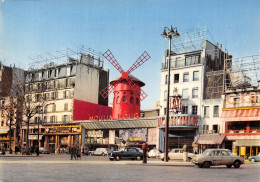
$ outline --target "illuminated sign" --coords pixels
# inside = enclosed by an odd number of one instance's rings
[[[239,102],[242,103],[246,102],[247,103],[256,103],[257,101],[257,96],[256,92],[250,92],[247,98],[248,99],[244,98],[247,96],[247,93],[241,94],[243,93],[237,94],[231,94],[227,96],[226,101],[230,104],[235,104],[238,102],[235,100],[231,101],[232,96],[234,98],[240,97],[239,98]]]
[[[98,121],[103,120],[103,121],[106,120],[112,120],[127,119],[132,119],[143,118],[144,116],[144,114],[142,113],[137,113],[133,114],[126,114],[122,116],[120,115],[118,115],[118,118],[112,118],[112,115],[95,116],[91,116],[90,115],[89,120],[100,120]]]

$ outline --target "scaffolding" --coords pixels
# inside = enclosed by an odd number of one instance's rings
[[[202,44],[204,40],[211,40],[214,44],[214,40],[209,31],[207,27],[206,26],[204,27],[200,27],[193,29],[186,30],[184,31],[180,31],[179,33],[181,36],[173,41],[172,42],[172,51],[178,54],[202,50]]]
[[[80,60],[82,54],[83,55],[90,56],[97,62],[96,65],[98,65],[103,68],[103,58],[102,53],[98,52],[93,49],[89,48],[86,48],[83,44],[75,49],[72,49],[68,48],[61,50],[57,50],[54,52],[50,53],[48,52],[42,55],[39,55],[28,57],[31,61],[29,64],[29,70],[33,70],[40,69],[46,65],[51,65],[49,64],[55,65],[66,64],[69,59],[72,60]]]
[[[254,55],[243,57],[225,59],[225,75],[226,73],[225,80],[225,94],[227,90],[243,89],[246,88],[258,87],[258,83],[260,80],[260,54],[258,55]]]

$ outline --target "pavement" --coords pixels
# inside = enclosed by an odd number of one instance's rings
[[[122,165],[135,165],[156,166],[169,166],[190,167],[195,167],[193,166],[195,165],[190,162],[186,162],[180,161],[170,160],[167,162],[162,161],[158,159],[150,158],[148,158],[147,163],[143,164],[142,161],[130,160],[111,161],[109,160],[105,157],[83,156],[81,160],[70,160],[70,155],[66,155],[66,154],[62,155],[48,154],[40,154],[40,156],[35,155],[35,154],[31,155],[11,154],[7,154],[5,155],[0,155],[0,163],[5,164],[34,164],[32,163],[45,164],[51,163],[56,164],[79,164],[77,163],[86,164],[95,164]],[[95,159],[103,158],[100,160],[95,160]]]

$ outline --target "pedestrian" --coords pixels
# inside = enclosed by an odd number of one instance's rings
[[[72,146],[74,147],[71,147],[71,161],[73,158],[74,157],[76,161],[77,150],[76,152],[76,147]]]
[[[82,144],[81,149],[81,154],[84,155],[84,146]]]
[[[2,150],[2,155],[5,155],[5,147],[3,147]]]
[[[147,154],[148,146],[146,142],[143,142],[142,146],[143,154],[143,163],[147,163]]]
[[[35,151],[37,156],[39,156],[39,148],[40,147],[36,146]]]
[[[57,152],[58,155],[60,155],[60,147],[58,147]]]
[[[35,147],[31,146],[30,150],[30,154],[31,156],[34,152],[34,148]]]
[[[81,160],[81,149],[79,148],[77,148],[77,159],[80,158]]]

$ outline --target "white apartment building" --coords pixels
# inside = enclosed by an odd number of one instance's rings
[[[215,45],[204,39],[200,50],[178,54],[172,52],[171,55],[170,80],[170,96],[181,96],[181,112],[170,112],[170,115],[183,115],[183,117],[190,116],[197,117],[197,125],[198,127],[196,133],[199,134],[220,133],[224,128],[223,124],[220,120],[221,110],[223,106],[223,101],[221,97],[223,86],[223,78],[224,58],[225,54],[218,45]],[[168,60],[169,62],[168,50],[166,50],[163,59],[161,74],[160,101],[160,116],[166,115],[166,110],[168,75]]]

